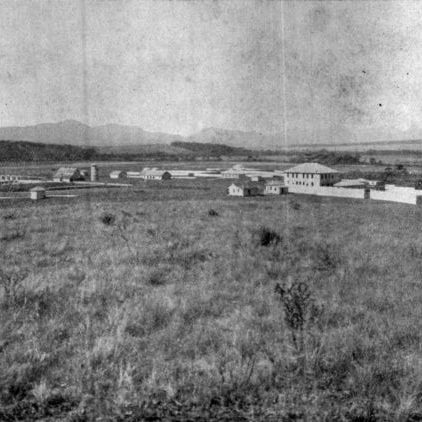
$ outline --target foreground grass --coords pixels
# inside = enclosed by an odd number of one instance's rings
[[[4,206],[1,210],[0,252],[2,274],[15,276],[15,284],[0,296],[0,420],[66,417],[70,420],[93,420],[99,417],[127,420],[170,413],[208,419],[228,412],[227,420],[275,420],[286,419],[331,420],[415,420],[422,417],[421,290],[422,251],[421,212],[412,206],[334,199],[292,196],[260,199],[140,201],[130,198],[123,204],[98,198],[71,207],[63,202],[18,209]],[[296,286],[306,286],[309,298],[294,294]],[[291,297],[274,292],[277,285]],[[304,323],[297,326],[297,312]],[[211,208],[219,215],[208,215]],[[275,236],[266,237],[265,230]]]

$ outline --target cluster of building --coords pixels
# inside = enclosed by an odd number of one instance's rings
[[[243,173],[241,167],[233,168],[226,172],[224,177],[228,178],[229,174],[234,175],[234,177],[243,181],[232,183],[228,189],[228,194],[234,196],[252,196],[264,194],[269,195],[273,194],[278,195],[287,193],[298,186],[308,187],[316,189],[323,186],[334,186],[339,180],[338,172],[335,170],[317,163],[304,163],[286,170],[284,172],[256,171],[252,173],[243,170]]]
[[[96,164],[91,164],[89,173],[88,170],[81,170],[75,167],[62,167],[57,170],[53,177],[53,182],[63,182],[68,183],[76,181],[84,181],[88,178],[93,182],[98,181],[98,168]]]

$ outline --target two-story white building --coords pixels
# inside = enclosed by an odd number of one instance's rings
[[[286,186],[300,186],[309,187],[332,186],[340,180],[339,176],[337,171],[318,163],[304,163],[288,169],[284,171],[284,181]]]

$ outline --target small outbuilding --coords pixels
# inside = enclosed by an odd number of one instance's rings
[[[261,192],[260,186],[259,186],[255,184],[247,183],[243,184],[237,183],[232,183],[228,188],[228,195],[233,196],[240,196],[244,197],[251,196],[256,196],[260,194]]]
[[[267,183],[266,183],[265,187],[264,194],[269,195],[278,195],[287,194],[288,192],[288,187],[284,185],[284,182],[280,180],[272,180]]]
[[[127,173],[124,171],[112,171],[110,174],[110,178],[113,179],[126,179],[127,177]]]
[[[45,199],[46,197],[46,190],[44,187],[40,186],[33,187],[35,188],[30,189],[30,197],[32,200],[36,200]]]
[[[53,181],[58,182],[71,182],[80,180],[84,180],[84,178],[81,174],[78,168],[68,167],[61,167],[55,174],[53,177]]]

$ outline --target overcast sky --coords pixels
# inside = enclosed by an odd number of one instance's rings
[[[300,137],[309,142],[339,142],[422,137],[422,1],[324,1],[216,0],[212,1],[102,0],[0,0],[0,126],[23,125],[74,119],[93,125],[115,123],[141,126],[146,130],[187,135],[208,127],[213,127],[270,133],[281,132],[290,140]]]

